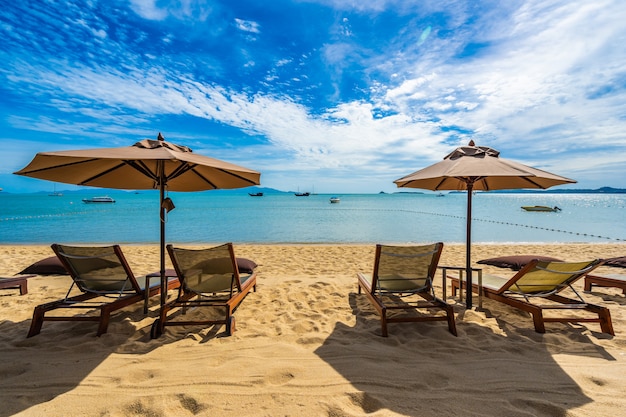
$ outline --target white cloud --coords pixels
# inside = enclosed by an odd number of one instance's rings
[[[167,10],[160,8],[156,5],[156,0],[130,0],[130,4],[133,11],[143,18],[150,20],[154,20],[159,21],[164,20],[168,15]]]
[[[494,8],[469,23],[466,2],[423,2],[391,0],[351,2],[323,1],[339,10],[378,11],[393,7],[445,10],[448,14],[445,27],[417,25],[415,33],[402,33],[390,41],[387,49],[373,57],[362,51],[368,47],[356,44],[356,19],[339,18],[344,26],[350,23],[350,41],[326,42],[311,50],[294,56],[306,58],[295,73],[289,71],[293,58],[274,58],[261,76],[271,92],[280,78],[304,86],[310,79],[309,64],[318,57],[330,68],[328,78],[337,89],[328,108],[310,108],[294,94],[262,92],[250,85],[234,89],[196,77],[181,64],[170,68],[153,61],[148,69],[133,63],[148,58],[156,62],[157,54],[146,54],[137,60],[130,51],[124,66],[70,66],[61,60],[38,66],[34,63],[18,65],[7,79],[35,97],[43,93],[57,96],[56,109],[69,115],[78,113],[95,122],[69,123],[51,118],[9,118],[10,125],[20,128],[30,125],[32,130],[104,137],[127,127],[127,134],[151,135],[141,127],[162,116],[190,115],[229,126],[262,141],[248,148],[272,157],[267,161],[254,161],[273,175],[298,171],[314,174],[321,172],[335,179],[346,173],[364,179],[371,174],[389,181],[440,159],[456,145],[470,140],[502,150],[504,156],[573,177],[598,176],[604,166],[615,179],[625,177],[626,85],[626,53],[624,49],[626,2],[602,0],[596,2],[543,0],[528,0],[511,15],[511,5]],[[202,6],[199,2],[185,1],[177,11],[165,2],[131,0],[133,10],[145,19],[162,20],[170,16],[189,16]],[[362,65],[370,97],[340,101],[339,85],[350,63]],[[248,68],[264,65],[254,51],[242,51],[239,66]],[[260,24],[252,20],[235,19],[236,28],[248,34],[260,34]],[[106,40],[105,28],[91,24],[93,33]],[[174,44],[174,35],[162,35],[163,44]],[[478,53],[470,54],[468,44],[477,45]]]
[[[258,34],[260,33],[259,25],[257,22],[235,18],[235,22],[238,29],[246,32]]]

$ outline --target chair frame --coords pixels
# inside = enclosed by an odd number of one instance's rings
[[[161,307],[159,318],[153,323],[151,331],[151,338],[155,339],[162,335],[166,326],[218,325],[223,323],[226,327],[225,333],[230,336],[235,332],[235,319],[233,315],[235,311],[251,290],[256,292],[257,272],[255,271],[242,283],[240,277],[232,242],[220,246],[227,246],[229,254],[233,267],[233,274],[230,292],[219,296],[214,294],[205,298],[206,294],[190,290],[185,283],[185,276],[184,271],[177,258],[176,250],[193,251],[193,249],[174,248],[172,244],[166,246],[180,283],[178,296]],[[177,307],[181,307],[183,316],[189,307],[208,307],[224,309],[224,318],[217,320],[170,320],[168,312]]]
[[[4,277],[0,278],[0,289],[19,289],[20,295],[24,295],[28,293],[28,288],[27,279],[36,276],[33,274],[29,274],[25,275],[21,275],[10,277]]]
[[[479,288],[478,284],[473,284],[472,291],[477,293],[481,290],[484,297],[506,304],[526,312],[532,315],[535,331],[539,333],[545,333],[545,323],[549,322],[570,323],[599,323],[603,333],[615,335],[613,328],[609,309],[604,307],[586,302],[579,293],[571,286],[574,282],[586,275],[602,264],[601,260],[590,261],[587,266],[581,270],[564,272],[548,269],[537,264],[543,264],[534,259],[498,288],[493,288],[486,286]],[[517,281],[534,269],[541,269],[551,272],[567,274],[572,276],[556,287],[551,291],[539,293],[525,293],[521,291],[513,291],[509,288],[517,285]],[[584,310],[598,317],[576,317],[572,316],[544,317],[543,312],[547,310]],[[455,276],[450,276],[453,297],[459,288],[460,284],[459,278]],[[557,293],[567,288],[571,289],[578,299],[568,298]],[[547,299],[555,304],[539,304],[530,300]],[[483,275],[483,282],[489,279],[489,275]],[[543,262],[548,265],[562,262]]]
[[[584,285],[584,290],[588,292],[592,291],[593,286],[603,287],[616,288],[622,289],[622,294],[626,295],[626,276],[619,274],[609,274],[608,276],[594,275],[589,275],[585,276]],[[619,276],[623,279],[619,279],[612,276]]]
[[[371,281],[362,273],[357,273],[358,289],[359,295],[363,291],[381,318],[381,329],[383,337],[388,337],[388,323],[420,322],[437,321],[447,321],[448,329],[453,335],[457,336],[453,307],[434,295],[432,281],[437,269],[437,265],[443,249],[443,242],[438,242],[429,267],[425,285],[415,290],[403,291],[392,291],[386,290],[382,291],[379,287],[378,276],[381,255],[385,247],[394,248],[394,246],[378,244],[376,246],[374,267]],[[388,317],[389,310],[416,310],[427,308],[435,308],[443,310],[446,314],[445,316],[436,315],[411,317]],[[410,295],[417,295],[423,298],[426,302],[421,302],[398,304],[385,303],[382,295],[395,295],[399,296]],[[405,246],[395,246],[396,247],[407,247]]]
[[[93,247],[104,250],[112,249],[127,275],[127,280],[130,285],[129,290],[113,291],[95,291],[84,287],[81,283],[82,279],[72,264],[72,256],[64,253],[62,246],[54,243],[51,247],[74,281],[63,299],[39,305],[34,310],[30,328],[27,337],[31,337],[40,333],[44,321],[93,321],[98,322],[97,337],[106,333],[109,325],[111,313],[115,311],[138,302],[144,302],[146,290],[150,297],[159,294],[161,289],[159,284],[142,290],[125,257],[119,245]],[[90,310],[97,309],[100,314],[87,316],[51,316],[46,313],[59,309],[75,309]],[[178,280],[169,280],[168,289],[178,288]],[[69,296],[75,286],[82,292],[74,296]],[[113,299],[109,301],[96,300],[104,298]]]

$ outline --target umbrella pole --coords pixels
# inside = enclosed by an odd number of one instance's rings
[[[467,207],[466,232],[466,281],[467,285],[466,292],[466,308],[471,310],[472,306],[472,278],[471,255],[471,234],[472,212],[472,202],[473,186],[473,182],[468,182],[467,185],[468,198]]]
[[[160,219],[160,282],[161,286],[160,299],[160,306],[163,307],[167,298],[167,279],[165,275],[165,209],[163,205],[165,190],[164,167],[164,163],[160,160],[159,165],[160,201],[159,200]]]

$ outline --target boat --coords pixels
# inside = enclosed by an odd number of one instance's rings
[[[296,191],[295,196],[303,197],[301,196],[310,196],[310,193],[309,192],[305,192],[299,193],[301,192],[297,192]]]
[[[440,192],[435,196],[440,197],[445,197],[445,194],[441,192]]]
[[[101,197],[96,197],[81,199],[85,203],[115,203],[114,199],[108,196],[99,196]]]
[[[332,196],[334,197],[331,197],[329,201],[331,202],[329,203],[338,203],[340,202],[340,198],[338,197]]]
[[[263,196],[263,192],[258,192],[256,193],[248,193],[250,196],[255,197],[261,197]]]
[[[56,185],[53,189],[53,192],[49,193],[48,196],[52,196],[57,197],[63,196],[63,193],[59,192],[56,191]]]
[[[556,206],[552,207],[546,206],[540,206],[536,205],[534,206],[522,206],[522,207],[525,211],[536,212],[557,212],[562,210],[560,208]]]

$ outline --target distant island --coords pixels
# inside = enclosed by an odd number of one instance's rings
[[[626,189],[622,188],[604,187],[596,189],[561,189],[557,188],[544,190],[540,189],[518,189],[504,190],[476,191],[479,193],[528,194],[534,193],[555,194],[626,194]],[[67,190],[55,191],[59,194],[64,194],[69,195],[76,194],[78,195],[99,193],[116,194],[129,193],[140,194],[154,192],[159,192],[155,190],[130,190],[108,189],[93,187],[88,187],[75,190]],[[207,190],[208,192],[224,194],[238,194],[261,193],[269,195],[272,194],[293,194],[295,191],[284,191],[266,187],[253,186],[239,189],[223,189]],[[417,191],[397,191],[389,192],[381,191],[373,194],[426,194],[423,192]],[[450,190],[447,194],[463,194],[467,191]],[[50,191],[36,191],[35,194],[50,194]],[[4,191],[0,187],[0,194],[11,194],[10,192]],[[361,194],[369,194],[367,193],[358,193]]]
[[[560,189],[556,188],[554,189],[545,189],[547,190],[535,189],[501,190],[485,191],[491,193],[538,193],[561,194],[622,194],[626,193],[626,189],[618,188],[606,187],[602,187],[597,189]]]

